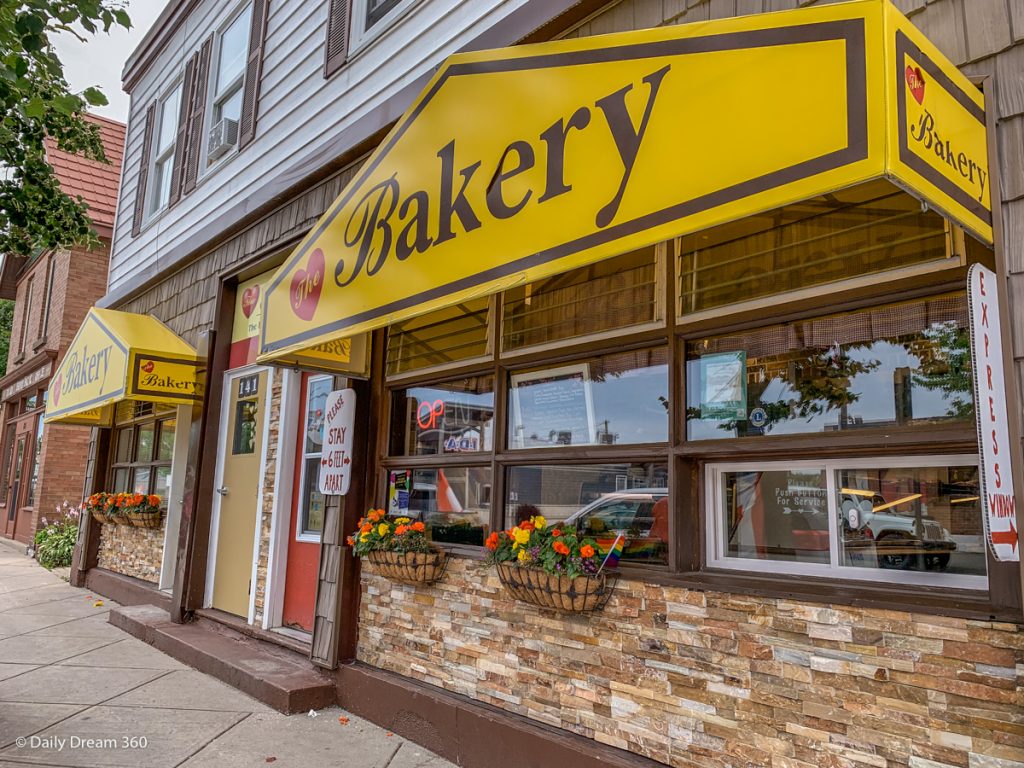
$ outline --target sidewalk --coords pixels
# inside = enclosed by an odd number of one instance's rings
[[[232,768],[243,766],[377,768],[446,768],[452,765],[422,748],[337,708],[321,710],[315,718],[304,715],[285,716],[210,677],[189,668],[107,623],[107,611],[117,605],[69,585],[25,556],[7,540],[0,540],[0,768],[14,768],[29,765],[81,767]]]

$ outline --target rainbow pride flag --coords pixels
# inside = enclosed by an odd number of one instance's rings
[[[598,570],[598,574],[606,567],[612,568],[616,567],[623,553],[624,543],[625,536],[619,533],[611,544],[603,561],[601,566]]]

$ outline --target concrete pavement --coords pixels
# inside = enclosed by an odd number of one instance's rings
[[[182,664],[107,623],[107,611],[116,604],[69,585],[22,554],[22,550],[0,538],[0,768],[23,768],[28,765],[76,768],[136,767],[157,768],[239,768],[243,766],[377,768],[447,768],[453,765],[414,744],[336,708],[321,710],[316,717],[282,715],[248,696]]]

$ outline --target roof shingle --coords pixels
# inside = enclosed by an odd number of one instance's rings
[[[47,158],[64,191],[73,198],[82,197],[89,207],[89,214],[95,226],[112,227],[114,222],[125,137],[125,124],[95,115],[87,114],[85,119],[98,125],[108,164],[99,163],[57,149],[55,142],[49,138],[45,139]]]

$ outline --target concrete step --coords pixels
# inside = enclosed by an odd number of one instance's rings
[[[150,604],[114,608],[108,613],[110,623],[177,659],[242,691],[282,713],[289,714],[322,708],[336,703],[336,690],[332,681],[317,671],[309,660],[293,652],[250,637],[246,637],[215,622],[203,620],[187,624],[173,624],[165,610]]]

